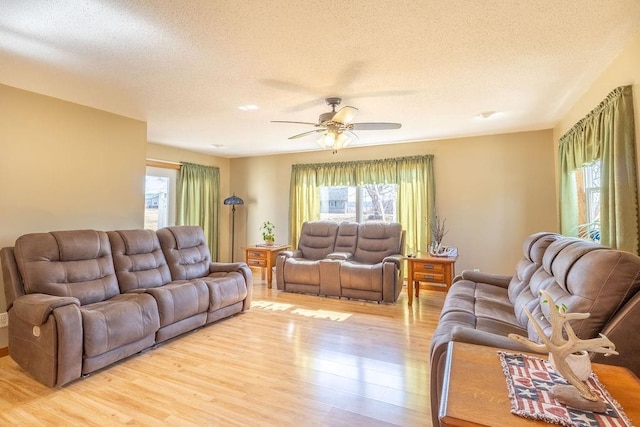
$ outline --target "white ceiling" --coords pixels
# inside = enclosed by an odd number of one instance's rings
[[[355,122],[402,122],[401,130],[359,131],[359,146],[551,128],[640,29],[640,0],[425,0],[421,1],[383,0],[192,0],[186,1],[134,0],[0,0],[0,83],[21,88],[146,121],[149,141],[227,157],[249,156],[319,149],[314,136],[288,141],[289,136],[314,129],[310,126],[270,123],[271,119],[315,122],[319,114],[330,110],[322,100],[328,96],[342,96],[343,104],[360,108]],[[238,106],[256,104],[259,110],[241,111]],[[492,118],[480,119],[480,113],[496,111]]]

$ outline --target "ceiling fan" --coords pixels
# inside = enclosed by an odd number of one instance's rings
[[[338,97],[330,97],[325,99],[326,103],[332,108],[332,111],[321,114],[318,119],[317,123],[310,122],[288,121],[271,121],[274,123],[287,123],[311,125],[317,128],[313,130],[294,135],[287,139],[295,139],[318,133],[322,134],[317,143],[323,148],[333,148],[334,152],[346,146],[353,140],[359,139],[353,130],[380,130],[399,129],[402,125],[398,123],[373,122],[371,123],[352,123],[358,110],[357,108],[350,106],[345,106],[336,111],[336,107],[341,103],[342,99]]]

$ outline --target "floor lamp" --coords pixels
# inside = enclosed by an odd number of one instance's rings
[[[235,232],[235,215],[236,205],[243,205],[245,202],[234,194],[223,201],[224,205],[232,205],[232,239],[231,258],[231,262],[234,262],[234,254]]]

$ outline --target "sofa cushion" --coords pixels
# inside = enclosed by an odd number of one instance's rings
[[[382,264],[380,263],[374,265],[345,261],[340,265],[340,284],[343,289],[355,289],[365,291],[373,291],[382,292],[383,274]]]
[[[202,228],[195,226],[176,226],[161,229],[157,231],[157,235],[168,265],[173,280],[188,280],[205,277],[209,274],[211,262],[211,257]]]
[[[332,252],[334,252],[335,242],[338,229],[338,223],[327,221],[310,221],[303,223],[297,249],[301,252],[302,258],[309,260],[320,260],[325,258]]]
[[[487,284],[462,280],[455,283],[451,286],[441,312],[441,317],[445,317],[451,313],[464,313],[470,317],[464,316],[462,318],[475,318],[475,321],[471,322],[472,326],[487,331],[503,331],[516,329],[520,331],[523,330],[515,316],[513,308],[508,298],[507,289]]]
[[[160,327],[158,312],[155,300],[151,295],[140,293],[133,293],[129,294],[119,294],[108,300],[86,305],[80,308],[82,319],[85,357],[94,357],[120,347],[140,340],[154,334]]]
[[[528,320],[525,311],[520,308],[524,307],[531,311],[537,303],[537,297],[532,294],[529,285],[532,275],[542,266],[543,256],[549,245],[564,236],[554,233],[542,232],[533,234],[526,238],[523,244],[523,258],[516,265],[516,270],[509,284],[508,293],[509,300],[514,307],[518,307],[515,312],[518,322],[522,327],[526,327]]]
[[[539,320],[545,334],[550,334],[551,326],[549,322],[549,305],[539,293],[543,289],[549,293],[558,306],[565,306],[567,312],[582,313],[590,313],[589,318],[571,321],[572,327],[579,338],[586,339],[597,337],[604,327],[621,307],[636,293],[640,290],[640,258],[630,253],[611,249],[585,240],[567,238],[551,243],[544,255],[542,267],[532,277],[530,283],[531,293],[536,296],[537,303],[532,311],[533,317]],[[527,326],[529,339],[539,340],[538,334],[530,323]]]
[[[284,282],[291,284],[302,284],[320,286],[320,260],[309,260],[298,258],[288,258],[284,264],[283,271]]]
[[[16,240],[14,252],[20,274],[23,279],[25,293],[41,293],[58,296],[76,297],[82,305],[106,300],[120,293],[118,286],[108,237],[105,232],[92,230],[75,230],[44,233],[35,233],[23,235]]]
[[[247,296],[247,290],[243,276],[238,272],[216,272],[202,279],[208,288],[209,300],[209,312],[214,311],[234,304],[244,300]]]
[[[172,282],[163,286],[147,289],[147,293],[153,296],[156,301],[158,307],[160,326],[163,327],[193,316],[197,314],[206,312],[209,308],[209,291],[207,286],[203,280],[197,279],[189,281],[180,281]]]
[[[129,292],[135,290],[162,286],[171,281],[171,274],[157,236],[153,230],[120,230],[107,232],[111,243],[114,266],[121,292]]]
[[[373,264],[380,263],[387,256],[396,254],[400,254],[402,250],[401,246],[402,228],[399,223],[383,223],[371,222],[369,223],[360,223],[358,231],[357,244],[354,256],[355,261],[365,264]]]
[[[358,235],[359,223],[355,222],[344,222],[339,224],[335,243],[334,248],[334,252],[347,253],[354,254],[356,248],[357,240]]]

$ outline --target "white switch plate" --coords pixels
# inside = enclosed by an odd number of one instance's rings
[[[8,313],[4,312],[5,313],[0,313],[0,328],[8,327],[8,323],[9,319],[8,317]]]

